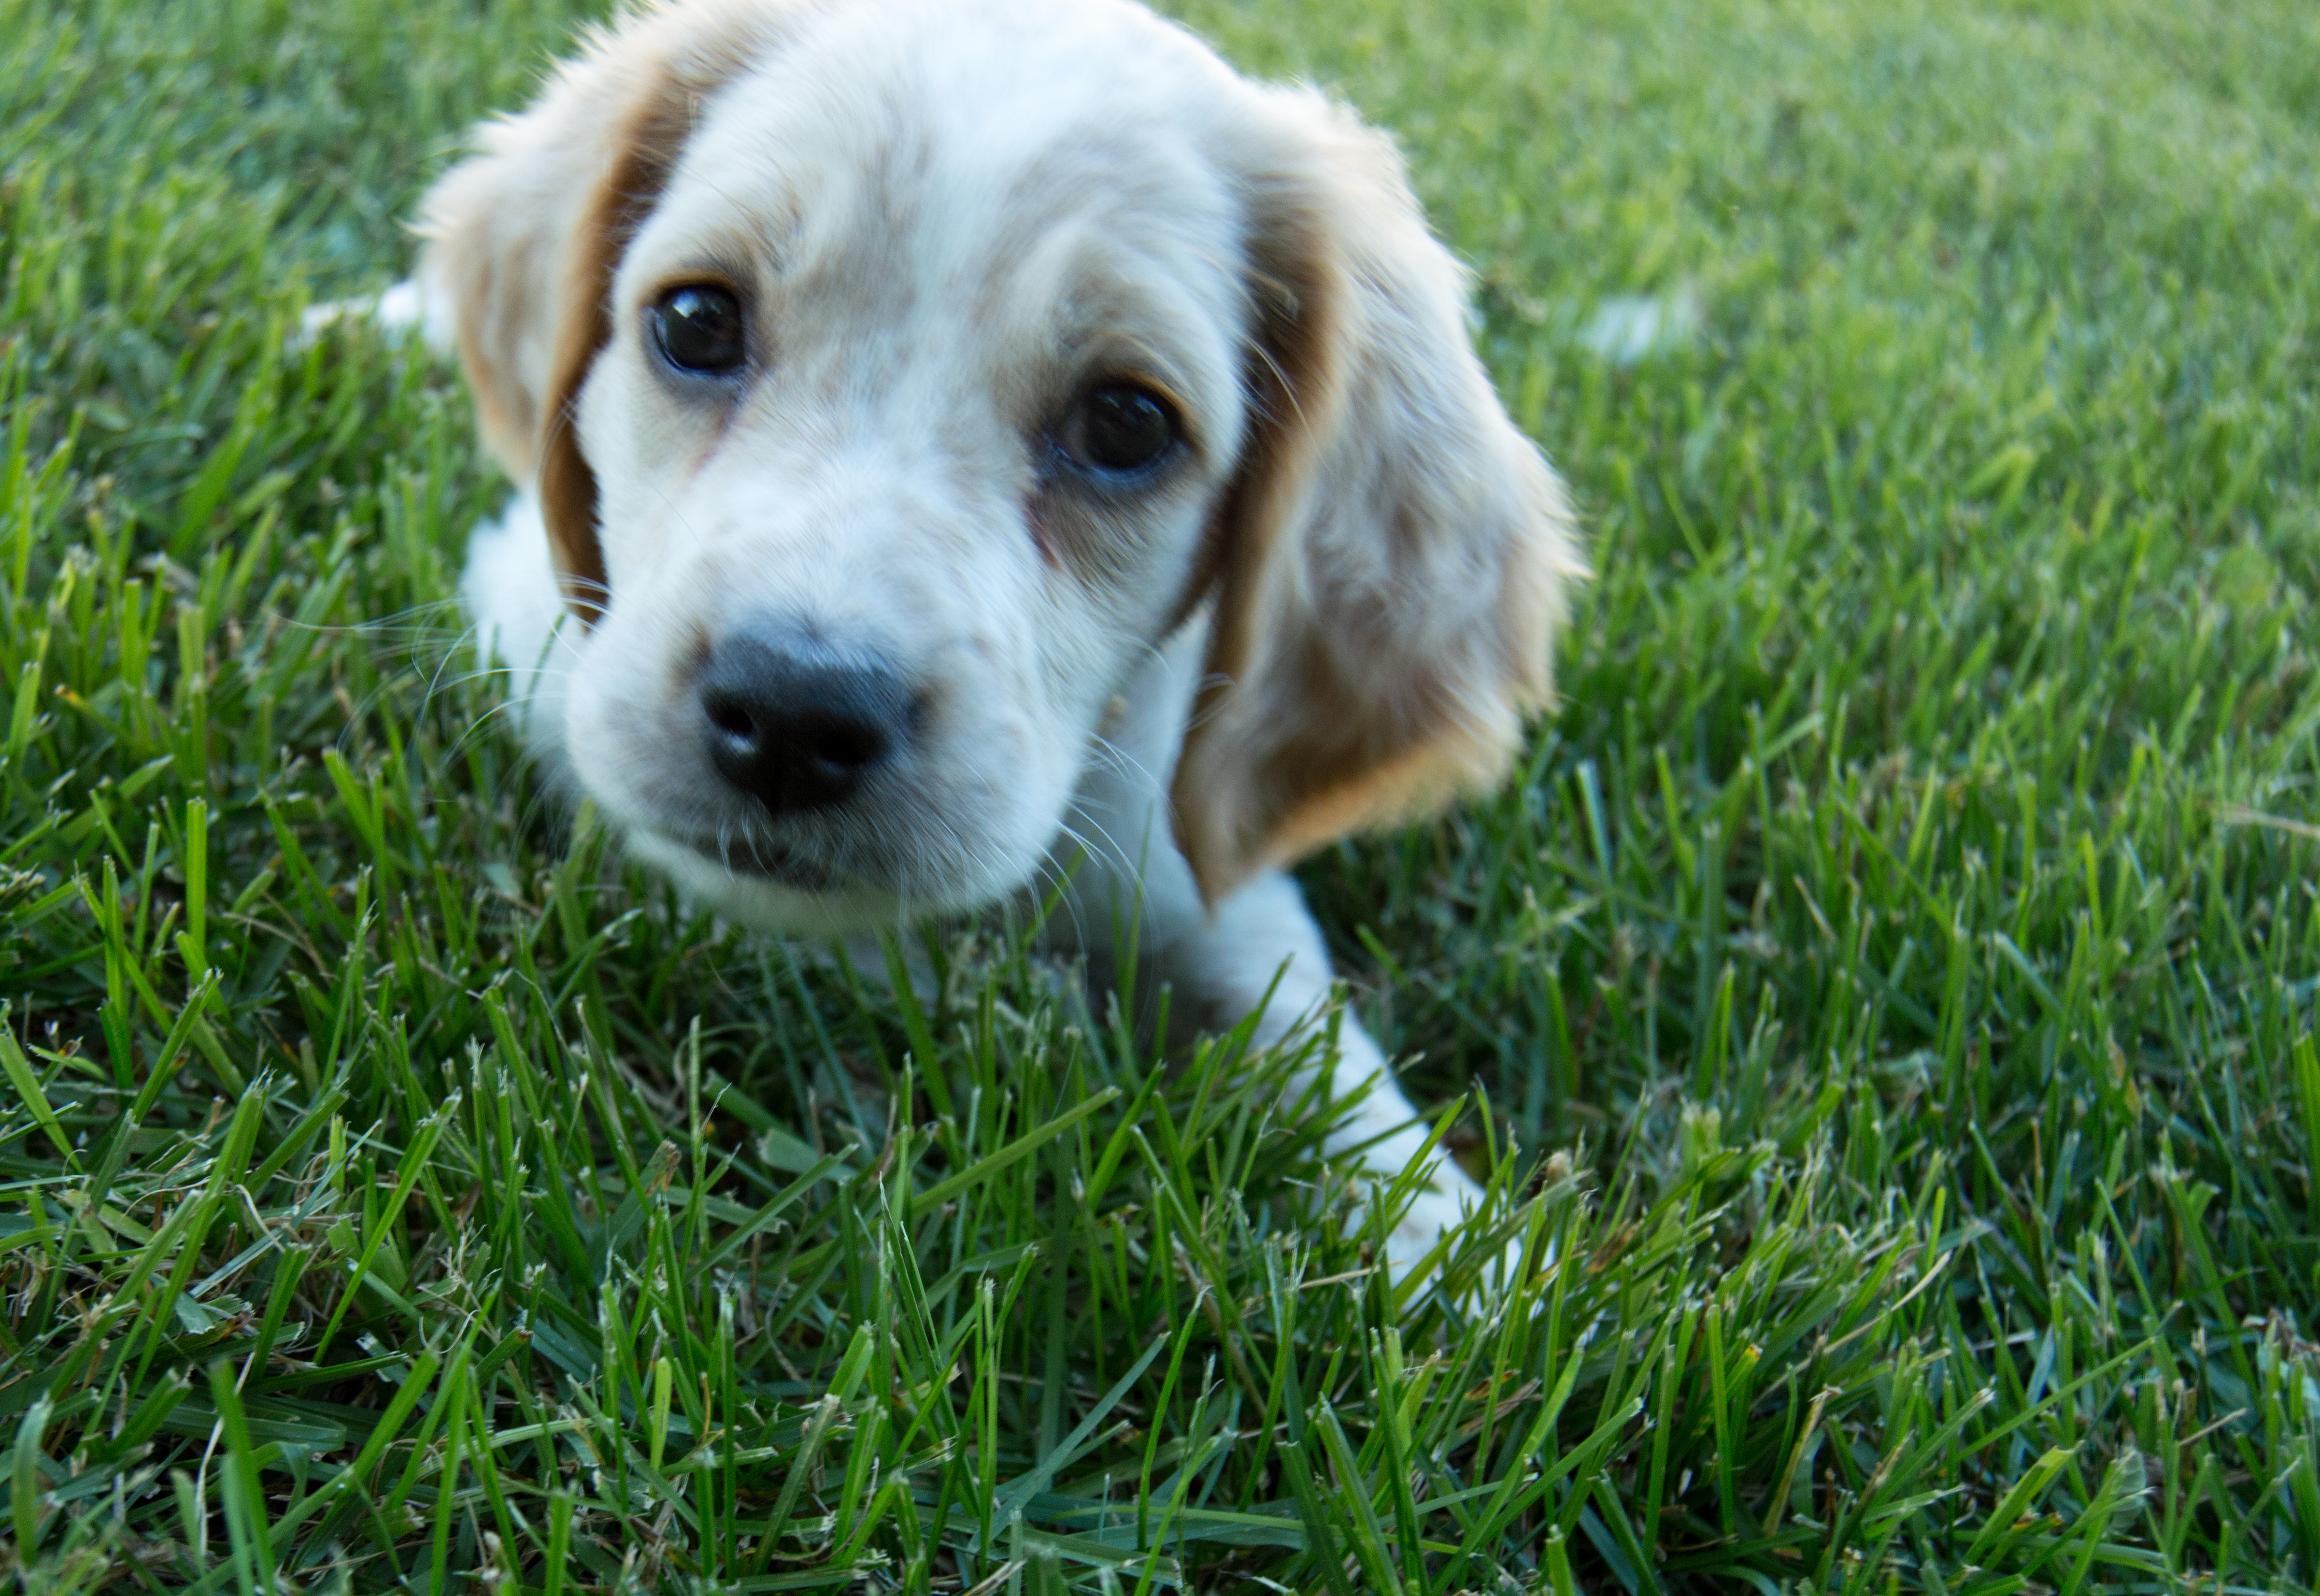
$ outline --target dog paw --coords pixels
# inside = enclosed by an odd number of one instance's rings
[[[1432,1168],[1430,1184],[1413,1194],[1387,1235],[1386,1259],[1392,1278],[1398,1285],[1423,1268],[1441,1272],[1465,1253],[1463,1234],[1486,1205],[1484,1190],[1445,1158]],[[1486,1264],[1476,1282],[1486,1293],[1500,1291],[1514,1279],[1523,1259],[1519,1239],[1507,1246],[1504,1259]]]
[[[1483,1189],[1445,1159],[1432,1169],[1432,1184],[1414,1194],[1386,1237],[1386,1260],[1391,1278],[1398,1286],[1417,1274],[1455,1274],[1462,1283],[1458,1293],[1473,1305],[1484,1305],[1505,1297],[1523,1275],[1526,1264],[1526,1238],[1520,1232],[1497,1244],[1494,1252],[1479,1225],[1496,1225],[1488,1216],[1477,1224],[1487,1202]]]
[[[1455,1236],[1479,1206],[1482,1193],[1461,1171],[1436,1171],[1435,1185],[1416,1193],[1403,1210],[1387,1237],[1386,1258],[1393,1279],[1398,1284],[1431,1257],[1445,1237]]]

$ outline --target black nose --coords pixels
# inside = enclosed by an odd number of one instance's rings
[[[717,770],[737,788],[759,799],[775,814],[801,812],[841,803],[899,751],[910,733],[913,702],[900,676],[873,657],[841,652],[790,629],[761,628],[729,635],[716,644],[698,685],[709,748]]]

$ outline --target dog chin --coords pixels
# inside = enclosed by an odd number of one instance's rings
[[[728,857],[640,825],[626,830],[627,851],[664,874],[688,897],[737,922],[784,936],[843,936],[864,930],[900,927],[919,915],[982,911],[1004,898],[1023,882],[936,883],[907,895],[887,886],[844,875],[797,857]]]
[[[666,875],[687,897],[738,922],[785,936],[842,935],[900,923],[909,911],[894,893],[867,883],[845,879],[802,862],[752,860],[758,867],[738,867],[675,838],[639,826],[626,831],[626,851]]]

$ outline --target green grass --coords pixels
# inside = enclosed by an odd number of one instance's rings
[[[1497,1195],[1473,1263],[1520,1235],[1534,1269],[1501,1305],[1390,1287],[1333,1229],[1310,1137],[1275,1108],[1288,1066],[1226,1038],[1165,1063],[986,925],[930,932],[942,998],[923,1008],[818,950],[725,934],[541,799],[458,653],[449,594],[467,530],[497,503],[454,374],[356,327],[293,348],[299,310],[404,270],[403,216],[469,118],[519,99],[574,22],[558,5],[0,0],[0,1566],[24,1589],[1211,1591],[2307,1591],[2320,1581],[2320,902],[2314,596],[2320,592],[2320,14],[2299,3],[1954,5],[1197,0],[1187,14],[1249,69],[1319,77],[1400,132],[1436,219],[1479,272],[1484,345],[1511,405],[1575,484],[1599,569],[1561,650],[1566,709],[1536,730],[1519,784],[1437,824],[1326,853],[1304,872],[1361,1009]],[[1693,345],[1614,370],[1573,337],[1607,294],[1687,289],[1706,309]]]

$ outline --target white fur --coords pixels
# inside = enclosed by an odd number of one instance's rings
[[[1101,975],[1131,917],[1145,971],[1221,1028],[1266,1000],[1259,1039],[1273,1042],[1325,1017],[1334,991],[1328,953],[1291,879],[1266,863],[1413,800],[1343,784],[1298,813],[1296,758],[1286,757],[1288,800],[1230,793],[1262,749],[1436,714],[1456,776],[1486,775],[1545,687],[1545,647],[1571,557],[1554,479],[1500,413],[1461,331],[1458,270],[1426,232],[1388,150],[1313,95],[1247,84],[1186,34],[1128,4],[701,1],[654,10],[566,73],[430,200],[428,315],[453,304],[491,438],[525,491],[474,540],[462,591],[533,746],[559,765],[642,856],[723,912],[784,933],[839,932],[992,904],[1074,874],[1056,933]],[[702,747],[693,673],[726,629],[772,612],[870,642],[929,689],[935,710],[902,776],[837,812],[771,820],[720,781]],[[579,197],[621,153],[590,149],[639,94],[655,58],[697,77],[681,150],[608,281],[607,327],[568,411],[596,491],[595,536],[610,595],[592,627],[567,617],[531,476],[561,399],[547,390]],[[1262,212],[1274,172],[1310,173],[1346,279],[1341,400],[1314,385],[1290,400],[1329,415],[1269,416],[1255,387]],[[1049,440],[1079,391],[1123,369],[1165,387],[1192,439],[1166,472],[1130,494],[1096,488],[1058,459]],[[1266,425],[1337,426],[1311,452],[1321,474],[1277,512],[1291,518],[1264,587],[1192,593],[1203,549]],[[647,309],[667,286],[712,272],[741,292],[763,353],[726,398],[671,382],[645,331]],[[1347,1017],[1328,1067],[1333,1097],[1357,1102],[1328,1138],[1382,1179],[1401,1174],[1427,1138],[1375,1044]],[[1227,606],[1272,629],[1215,706],[1228,763],[1190,798],[1173,787]],[[1479,1199],[1474,1183],[1441,1157],[1389,1248],[1405,1272]],[[811,857],[839,884],[813,891],[726,867],[717,840],[752,827]],[[1235,883],[1210,906],[1180,837],[1215,786]],[[1352,680],[1334,703],[1299,699],[1308,679]]]

